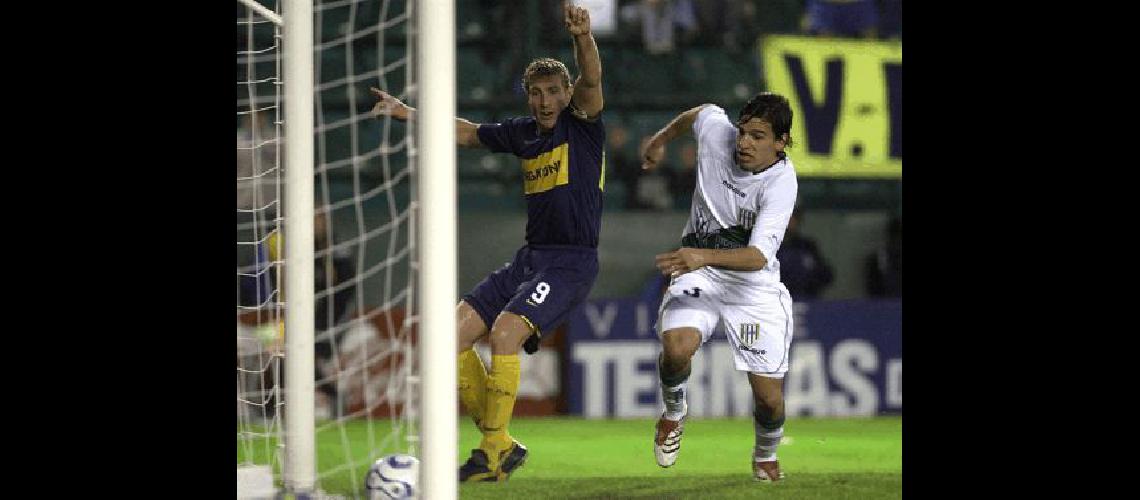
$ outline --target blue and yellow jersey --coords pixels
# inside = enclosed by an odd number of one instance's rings
[[[268,234],[264,242],[259,245],[257,251],[258,267],[257,265],[258,272],[263,273],[260,278],[264,284],[266,292],[269,292],[275,289],[275,284],[279,284],[282,281],[275,274],[279,273],[281,268],[274,264],[284,259],[281,253],[284,249],[280,231],[274,229]],[[284,302],[283,290],[277,290],[278,294],[276,298],[278,302]]]
[[[523,183],[528,212],[526,240],[529,245],[569,245],[597,248],[603,197],[605,166],[604,146],[605,130],[602,118],[590,122],[576,116],[570,105],[560,114],[554,129],[548,134],[540,134],[534,116],[510,118],[501,123],[480,125],[477,132],[481,142],[493,152],[509,152],[522,159]]]

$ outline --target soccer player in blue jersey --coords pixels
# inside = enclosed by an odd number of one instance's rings
[[[590,20],[586,8],[564,5],[565,24],[572,37],[579,75],[572,84],[565,64],[545,57],[530,62],[523,75],[531,116],[510,118],[500,123],[476,124],[461,118],[456,119],[457,145],[511,153],[520,158],[528,213],[526,244],[518,250],[512,262],[489,275],[457,304],[458,336],[458,388],[461,401],[483,434],[482,442],[459,471],[460,481],[502,481],[526,461],[528,450],[507,433],[520,379],[519,349],[525,345],[528,353],[532,353],[542,333],[553,331],[566,320],[570,312],[586,298],[598,274],[597,248],[603,197],[605,127],[600,115],[603,108],[600,56],[590,30]],[[415,110],[375,87],[371,90],[379,100],[372,114],[403,120],[413,118]],[[472,346],[488,336],[493,355],[489,373]]]

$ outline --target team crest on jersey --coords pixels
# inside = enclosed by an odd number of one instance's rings
[[[739,330],[739,338],[742,345],[746,346],[750,346],[758,339],[760,332],[760,324],[741,324]]]
[[[751,230],[754,226],[756,218],[756,212],[745,208],[739,208],[738,219],[739,223],[745,230]]]

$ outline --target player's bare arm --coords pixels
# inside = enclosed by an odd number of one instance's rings
[[[591,33],[589,13],[585,8],[564,3],[564,17],[566,27],[572,37],[576,64],[580,73],[573,85],[572,101],[577,108],[585,113],[588,119],[595,119],[603,108],[604,102],[601,81],[602,70],[600,58],[596,43]]]
[[[656,255],[656,265],[660,272],[667,276],[674,276],[693,271],[702,267],[708,266],[740,271],[752,271],[759,270],[766,266],[767,261],[759,249],[750,246],[736,249],[713,249],[681,248],[675,251]]]
[[[376,118],[388,116],[400,121],[406,121],[414,118],[416,109],[407,105],[398,99],[385,92],[373,87],[369,89],[378,100],[371,112],[372,116]],[[484,147],[477,135],[478,125],[462,118],[456,118],[456,141],[458,146],[475,148]]]
[[[710,105],[705,103],[681,113],[660,130],[654,134],[646,144],[642,152],[642,169],[647,170],[655,168],[665,155],[665,147],[667,143],[685,133],[691,131],[697,116],[703,108]]]

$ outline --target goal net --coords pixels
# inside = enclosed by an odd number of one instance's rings
[[[313,201],[310,213],[313,220],[313,385],[312,398],[316,488],[325,493],[347,498],[361,498],[369,465],[386,453],[419,454],[419,422],[416,294],[415,183],[413,125],[372,117],[370,87],[377,87],[415,105],[411,63],[414,46],[411,18],[415,0],[313,1]],[[237,413],[239,494],[258,496],[257,488],[282,490],[289,487],[287,406],[296,402],[287,399],[286,334],[297,327],[284,321],[291,294],[286,284],[285,248],[290,226],[286,224],[287,129],[291,121],[285,97],[285,58],[282,0],[237,1]],[[272,472],[272,486],[256,481]]]

